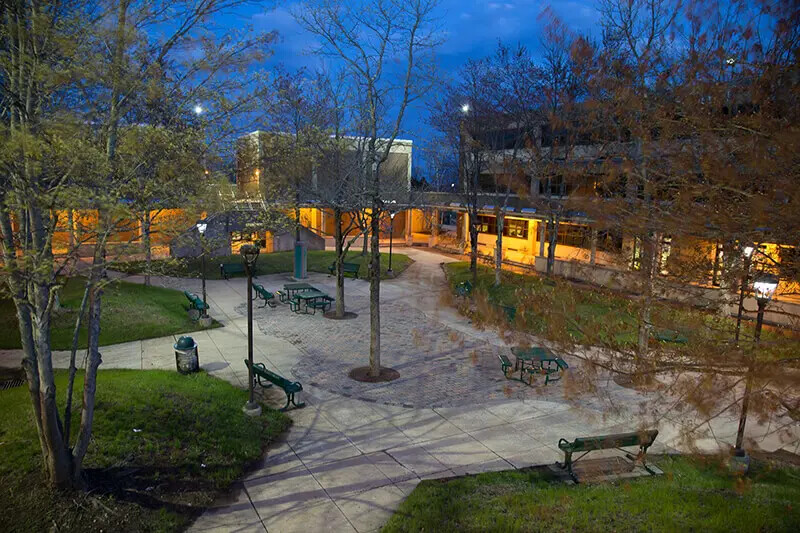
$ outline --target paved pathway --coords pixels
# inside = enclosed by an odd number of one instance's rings
[[[440,263],[451,259],[428,251],[406,249],[416,262],[399,279],[381,282],[383,364],[400,370],[401,378],[391,384],[362,385],[345,378],[345,370],[367,362],[367,283],[361,280],[346,280],[347,307],[361,314],[356,320],[332,321],[319,316],[294,316],[284,306],[256,311],[255,359],[277,372],[303,381],[307,408],[288,412],[295,422],[283,439],[271,446],[261,464],[239,483],[230,495],[198,519],[192,531],[373,531],[379,529],[420,480],[554,462],[560,457],[555,445],[558,438],[634,429],[639,418],[632,414],[643,397],[608,380],[599,383],[603,400],[631,407],[615,416],[602,416],[597,399],[569,402],[564,396],[563,382],[533,389],[500,379],[496,353],[509,350],[495,332],[475,329],[451,307],[440,305],[443,276]],[[203,369],[242,388],[246,385],[246,319],[244,312],[245,279],[208,282],[211,314],[227,327],[191,334],[198,341]],[[174,368],[173,337],[103,347],[103,368]],[[799,435],[778,435],[772,426],[749,422],[749,432],[767,451],[783,448],[798,454]],[[737,427],[734,419],[720,419],[702,428],[698,446],[711,450],[732,439]],[[668,451],[677,446],[678,422],[662,421],[655,451]],[[157,277],[153,283],[199,291],[199,281]],[[0,366],[17,366],[20,356],[18,351],[0,351]],[[271,291],[286,283],[285,274],[258,278]],[[310,282],[333,292],[333,279],[321,274],[310,274]],[[284,401],[282,392],[269,390],[265,402],[280,407]],[[68,354],[55,353],[56,366],[67,366]],[[580,368],[579,361],[567,360],[573,368]]]

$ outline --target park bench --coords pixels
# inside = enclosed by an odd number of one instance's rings
[[[513,323],[516,316],[517,311],[516,307],[512,306],[503,305],[496,302],[490,302],[493,306],[504,313],[508,322]]]
[[[640,460],[643,467],[651,474],[655,474],[646,464],[646,451],[654,442],[658,434],[658,430],[645,430],[647,431],[632,432],[599,436],[576,438],[572,443],[561,437],[557,445],[565,454],[564,464],[555,463],[563,469],[566,469],[573,480],[578,481],[573,471],[573,465],[587,454],[593,451],[605,449],[616,449],[621,451],[634,462],[634,468]],[[639,446],[639,451],[635,457],[620,448]],[[581,456],[573,461],[572,454],[583,452]]]
[[[299,311],[299,307],[301,303],[301,301],[298,297],[294,296],[294,297],[288,299],[289,306],[291,311],[296,313]]]
[[[245,273],[245,268],[243,264],[239,263],[220,263],[220,272],[222,277],[226,280],[228,280],[232,274],[241,274]]]
[[[265,307],[268,305],[273,308],[276,307],[275,299],[275,295],[267,290],[262,286],[258,284],[253,284],[253,288],[256,294],[257,298],[261,298],[264,302],[261,308]]]
[[[342,264],[343,275],[346,276],[349,274],[353,276],[356,279],[358,279],[358,275],[360,268],[360,264],[354,263],[350,263],[346,262]],[[334,261],[329,267],[330,275],[335,275],[336,265]]]
[[[202,314],[204,310],[208,310],[209,306],[203,302],[203,300],[196,295],[188,291],[184,291],[185,296],[189,302],[189,306],[188,311],[189,317],[193,320],[198,320]]]
[[[462,297],[468,297],[472,294],[473,287],[471,282],[467,280],[456,285],[455,290],[457,296]]]
[[[498,354],[501,364],[502,371],[507,378],[509,378],[509,371],[511,370],[513,374],[513,366],[511,362],[508,357],[504,354]]]
[[[684,344],[688,343],[688,338],[683,334],[677,331],[669,329],[663,329],[659,330],[654,330],[652,333],[653,338],[661,342],[680,344]]]
[[[279,410],[284,412],[289,407],[290,403],[296,407],[301,408],[305,406],[304,402],[295,403],[295,394],[303,390],[302,385],[298,382],[293,382],[267,369],[263,363],[254,363],[252,369],[254,378],[254,382],[263,388],[267,388],[275,385],[283,390],[287,398],[285,406]],[[246,366],[250,368],[248,360],[244,360]],[[269,382],[265,384],[262,380]]]

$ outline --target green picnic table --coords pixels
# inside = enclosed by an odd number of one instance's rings
[[[307,313],[310,306],[315,314],[317,308],[322,308],[323,312],[327,306],[328,308],[333,300],[334,299],[325,293],[317,289],[314,289],[296,293],[290,300],[292,310],[296,313],[300,313],[300,303],[304,303],[304,312]]]
[[[284,290],[286,293],[288,298],[291,300],[295,293],[298,293],[308,291],[317,290],[315,287],[307,283],[301,282],[296,283],[290,283],[284,284]]]
[[[537,374],[545,374],[545,386],[551,381],[556,381],[561,379],[561,373],[568,368],[567,363],[548,349],[544,347],[531,347],[527,348],[519,347],[514,347],[511,350],[516,359],[514,369],[520,371],[520,381],[524,381],[524,376],[527,371],[529,379],[528,382],[532,384],[533,376]]]

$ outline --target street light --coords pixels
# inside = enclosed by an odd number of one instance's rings
[[[392,254],[393,232],[393,222],[395,215],[396,217],[396,212],[392,212],[389,214],[390,218],[390,242],[389,259],[389,263],[387,271],[387,275],[393,275],[392,264]]]
[[[739,300],[735,333],[735,342],[738,347],[739,342],[741,322],[743,311],[746,288],[748,284],[749,274],[752,258],[755,248],[751,245],[747,245],[743,248],[744,264],[744,271],[741,282]]]
[[[772,274],[766,273],[762,273],[754,278],[753,288],[758,306],[758,312],[754,335],[754,339],[756,346],[760,342],[760,338],[763,322],[764,311],[767,305],[771,300],[777,288],[779,281],[778,277]],[[744,432],[752,387],[753,375],[755,368],[755,351],[751,354],[744,394],[742,401],[742,409],[738,429],[735,450],[735,456],[740,457],[746,456],[743,446]]]
[[[196,227],[201,237],[201,267],[202,289],[202,294],[204,307],[201,314],[202,317],[206,317],[207,313],[206,279],[206,254],[204,238],[204,234],[207,228],[207,223],[204,219],[196,223]]]
[[[203,108],[200,104],[196,104],[193,109],[195,114],[198,115],[202,114],[204,110]]]
[[[464,103],[460,108],[462,113],[465,114],[469,113],[470,109],[470,107],[469,103]]]
[[[248,324],[247,328],[248,334],[248,360],[249,398],[243,410],[248,416],[259,416],[261,413],[261,407],[256,403],[254,398],[253,367],[253,330],[252,307],[252,278],[260,251],[260,247],[250,244],[242,245],[240,250],[246,270],[247,278],[247,312]]]

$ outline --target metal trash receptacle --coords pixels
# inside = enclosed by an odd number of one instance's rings
[[[187,374],[199,371],[199,357],[197,344],[192,337],[185,336],[181,336],[174,345],[177,371],[182,374]]]

